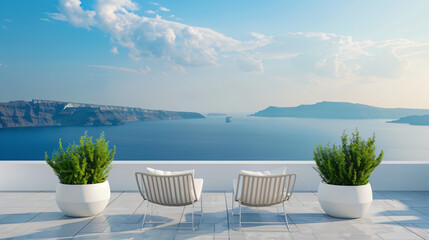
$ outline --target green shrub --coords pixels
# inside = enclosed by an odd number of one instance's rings
[[[331,148],[328,143],[327,147],[317,146],[314,150],[314,159],[318,168],[314,168],[319,174],[325,183],[336,185],[364,185],[368,183],[372,172],[381,162],[384,154],[382,150],[378,157],[376,156],[375,135],[367,140],[363,140],[360,136],[357,129],[356,133],[352,133],[352,137],[348,140],[345,131],[341,137],[342,143],[341,147],[334,144]]]
[[[59,143],[59,147],[52,155],[52,160],[45,152],[45,157],[46,161],[52,168],[62,184],[90,184],[101,183],[107,180],[108,174],[112,168],[111,164],[115,155],[116,147],[114,146],[113,150],[108,150],[108,142],[105,141],[104,133],[101,133],[100,137],[94,144],[91,137],[87,137],[87,131],[80,139],[80,145],[70,144],[65,151],[60,138]]]

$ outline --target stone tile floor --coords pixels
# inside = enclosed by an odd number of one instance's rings
[[[369,212],[363,218],[349,220],[332,218],[324,214],[318,203],[316,193],[312,192],[296,192],[287,206],[290,228],[288,233],[282,217],[278,214],[281,208],[243,208],[243,220],[257,222],[252,224],[243,224],[243,229],[236,229],[238,217],[231,218],[232,193],[203,193],[204,209],[204,216],[200,228],[194,232],[189,229],[190,207],[158,207],[151,208],[150,223],[145,223],[145,229],[141,229],[143,213],[147,203],[142,204],[142,199],[138,192],[113,192],[107,208],[99,216],[84,218],[70,218],[63,215],[56,206],[54,192],[0,192],[0,239],[154,239],[158,240],[185,239],[328,239],[429,239],[429,192],[375,192],[373,203]]]

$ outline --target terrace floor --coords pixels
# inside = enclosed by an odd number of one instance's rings
[[[332,218],[324,214],[318,203],[316,193],[312,192],[302,192],[294,193],[291,201],[287,203],[290,231],[288,232],[282,218],[278,213],[277,207],[267,208],[244,208],[243,221],[258,222],[253,224],[244,224],[242,229],[238,230],[234,228],[231,216],[231,193],[203,193],[204,209],[204,215],[201,227],[193,233],[189,228],[190,214],[190,208],[172,207],[156,207],[151,210],[152,221],[157,222],[153,224],[146,224],[145,229],[141,229],[143,212],[146,206],[138,192],[113,192],[108,207],[99,216],[84,218],[70,218],[63,215],[57,207],[55,201],[55,192],[0,192],[0,239],[154,239],[158,240],[171,239],[325,239],[429,239],[429,192],[374,192],[374,200],[369,212],[363,218],[350,220]],[[235,217],[235,226],[239,218]],[[263,222],[278,222],[268,224]]]

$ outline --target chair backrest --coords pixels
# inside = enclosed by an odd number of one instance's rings
[[[288,200],[292,195],[295,184],[297,174],[291,174],[268,176],[256,176],[241,174],[239,174],[236,191],[235,200],[240,202],[242,205],[253,206],[257,207],[260,206],[269,206],[278,204]],[[239,193],[242,195],[238,198]]]
[[[183,174],[179,175],[156,175],[145,173],[140,172],[136,172],[135,175],[137,183],[140,193],[144,199],[150,202],[162,205],[169,206],[183,206],[191,204],[196,201],[198,201],[194,183],[194,178],[192,173]]]

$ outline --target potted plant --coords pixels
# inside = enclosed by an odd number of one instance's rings
[[[115,155],[116,147],[109,151],[108,144],[105,140],[104,133],[101,133],[100,138],[93,144],[92,137],[88,137],[85,131],[85,135],[81,137],[79,145],[71,144],[64,150],[60,138],[59,147],[53,154],[51,159],[46,152],[45,157],[46,161],[52,168],[59,179],[56,190],[56,201],[58,206],[64,214],[73,217],[84,217],[97,215],[106,207],[110,198],[110,187],[107,180],[108,174],[112,168],[111,164]]]
[[[341,218],[360,218],[369,208],[372,201],[372,191],[369,179],[373,170],[380,164],[383,157],[383,150],[377,157],[375,143],[375,134],[367,140],[362,139],[357,129],[356,133],[352,133],[352,137],[348,139],[345,131],[341,137],[342,143],[340,147],[334,144],[331,148],[328,143],[327,147],[317,146],[314,150],[314,159],[317,166],[316,170],[322,179],[319,185],[318,192],[318,200],[323,210],[330,216]]]

